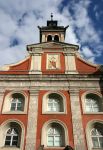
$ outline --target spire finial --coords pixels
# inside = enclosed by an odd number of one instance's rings
[[[51,21],[53,21],[53,13],[51,13]]]

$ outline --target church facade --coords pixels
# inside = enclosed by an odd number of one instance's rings
[[[9,65],[4,66],[0,68],[0,150],[62,150],[66,149],[83,150],[103,150],[103,91],[102,87],[103,83],[103,75],[102,66],[92,64],[83,59],[78,52],[80,46],[72,44],[66,43],[65,42],[66,29],[69,27],[58,26],[58,22],[51,17],[51,20],[47,21],[47,26],[38,27],[39,29],[40,39],[39,43],[27,45],[28,54],[27,58],[15,64]]]

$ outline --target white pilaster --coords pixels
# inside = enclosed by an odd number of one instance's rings
[[[75,55],[70,54],[66,54],[65,57],[65,73],[68,74],[73,74],[71,73],[75,74],[74,73],[76,74],[77,73],[76,68]]]
[[[0,112],[1,110],[3,101],[4,93],[3,91],[0,91]]]
[[[86,149],[84,139],[83,128],[82,121],[81,112],[79,98],[79,91],[72,90],[71,92],[70,90],[70,96],[71,108],[72,116],[73,130],[74,144],[75,150],[81,150],[79,149],[84,150]]]
[[[25,150],[35,150],[36,142],[36,136],[37,124],[37,120],[38,106],[38,91],[33,91],[31,92],[30,93],[30,100],[29,105],[28,120],[27,128],[26,143]]]
[[[36,74],[41,74],[42,73],[41,70],[41,59],[42,55],[41,57],[42,53],[42,50],[39,48],[35,48],[31,51],[33,52],[30,52],[31,56],[31,63],[30,72],[28,73],[33,74],[35,73]]]

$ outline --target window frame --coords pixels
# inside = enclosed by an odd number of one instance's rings
[[[23,111],[24,107],[24,100],[21,99],[21,100],[18,98],[12,98],[11,102],[11,106],[10,111]],[[15,104],[15,107],[12,105]],[[13,110],[11,109],[14,108]],[[20,109],[17,108],[22,108]],[[19,105],[20,103],[20,107]]]
[[[66,97],[63,93],[54,91],[50,91],[46,93],[45,93],[42,98],[42,114],[67,114],[67,110]],[[48,96],[51,94],[57,94],[62,97],[63,111],[48,111]]]
[[[103,114],[103,101],[102,94],[96,91],[86,91],[88,92],[84,92],[81,97],[82,106],[82,110],[83,114]],[[99,112],[95,111],[94,112],[92,111],[86,111],[86,102],[85,104],[86,96],[89,94],[94,94],[94,97],[96,95],[99,99],[100,102],[97,104],[100,104],[101,102],[102,106],[102,111],[98,111]],[[99,108],[101,110],[100,105]]]
[[[103,135],[99,134],[99,132],[97,128],[93,128],[91,131],[91,135],[90,133],[92,142],[92,147],[98,149],[96,148],[102,149],[103,149],[103,147],[101,147],[100,140],[101,137],[103,140]],[[96,138],[98,145],[97,147],[94,146],[93,142],[93,138]],[[96,131],[96,135],[92,135],[92,131],[95,130]]]
[[[19,133],[16,133],[16,131],[14,131],[18,129],[15,128],[9,128],[7,132],[6,134],[5,141],[5,146],[10,147],[8,146],[12,147],[18,147]],[[6,144],[7,141],[11,142],[10,143],[9,145]],[[15,141],[17,144],[15,145],[13,145],[13,142]],[[17,137],[17,140],[14,140],[14,138],[15,137]],[[7,138],[7,137],[11,137],[10,138],[8,141]],[[8,133],[9,131],[10,129],[11,131],[10,132],[12,133]],[[15,133],[14,133],[14,132],[15,132]]]
[[[101,148],[94,148],[93,145],[91,137],[91,132],[93,128],[99,127],[100,125],[101,123],[103,129],[103,120],[98,119],[94,119],[90,121],[89,121],[86,126],[85,131],[86,135],[86,139],[88,150],[99,150],[100,149],[101,150]],[[103,148],[102,147],[102,149],[103,149]],[[98,125],[99,125],[99,126],[98,126]]]
[[[2,114],[27,114],[28,102],[28,96],[26,92],[24,91],[11,91],[13,92],[9,92],[4,98],[2,110]],[[20,94],[24,97],[23,102],[23,110],[22,111],[16,110],[11,110],[11,104],[13,99],[12,95],[13,97],[13,94]]]
[[[61,143],[62,139],[61,141],[61,135],[60,130],[58,134],[56,133],[56,129],[58,128],[54,128],[50,127],[47,132],[47,147],[61,147],[62,143]],[[53,141],[52,146],[48,145],[48,141],[49,137],[52,137],[53,139]],[[55,143],[57,143],[55,141],[57,136],[58,137],[60,138],[59,144],[60,142],[60,145],[57,146]],[[48,133],[51,128],[53,130],[53,134]]]
[[[53,120],[50,120],[44,123],[44,124],[42,128],[41,137],[41,145],[44,145],[45,148],[53,148],[51,149],[59,148],[63,148],[67,145],[69,145],[68,141],[69,143],[68,129],[66,125],[62,122],[59,120],[51,119]],[[62,142],[61,140],[62,144],[61,146],[50,146],[46,145],[49,143],[47,143],[48,141],[47,136],[47,132],[48,130],[51,126],[52,125],[54,124],[57,124],[58,127],[60,127],[61,133],[63,139]]]

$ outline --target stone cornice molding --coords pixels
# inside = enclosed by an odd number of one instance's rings
[[[30,91],[30,96],[38,96],[39,94],[39,90],[33,90],[30,89],[29,93]]]
[[[73,47],[68,47],[70,46],[66,47],[63,47],[63,53],[66,55],[75,55],[77,53],[77,49]]]
[[[30,55],[41,55],[43,53],[42,48],[43,47],[30,47],[27,49]]]

